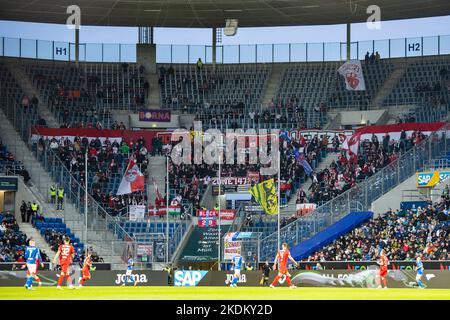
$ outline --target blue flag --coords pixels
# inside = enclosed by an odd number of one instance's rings
[[[304,154],[299,152],[297,148],[295,151],[295,156],[300,165],[302,165],[306,174],[309,175],[313,172],[313,170],[312,168],[305,158]]]

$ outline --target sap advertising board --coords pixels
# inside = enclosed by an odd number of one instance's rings
[[[197,286],[199,283],[208,272],[209,271],[200,271],[194,270],[196,271],[175,271],[174,278],[174,285],[177,286]]]

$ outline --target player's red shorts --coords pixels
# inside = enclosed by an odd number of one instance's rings
[[[64,273],[68,273],[70,265],[71,264],[66,262],[62,262],[60,263],[61,267],[61,272]]]
[[[279,269],[279,273],[284,274],[288,274],[288,271],[286,266],[280,266]]]
[[[89,273],[89,269],[85,268],[83,268],[82,271],[83,277],[86,278],[90,278],[91,276],[90,271]]]
[[[379,273],[380,277],[384,277],[383,278],[387,276],[388,270],[386,267],[381,267]]]

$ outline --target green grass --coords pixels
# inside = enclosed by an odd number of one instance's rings
[[[326,300],[330,299],[347,300],[394,300],[409,299],[426,300],[430,299],[437,300],[450,300],[450,289],[385,289],[345,288],[314,288],[306,287],[291,289],[282,287],[273,289],[265,287],[240,287],[234,288],[222,287],[138,287],[84,287],[80,289],[68,289],[58,290],[54,287],[37,287],[32,292],[18,287],[0,287],[0,300],[26,300],[37,299],[44,300],[48,299],[91,300],[197,300],[295,300],[299,299],[314,300]]]

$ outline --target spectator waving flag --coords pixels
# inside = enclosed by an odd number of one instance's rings
[[[127,168],[120,184],[116,195],[128,194],[139,191],[144,191],[144,180],[145,180],[143,175],[139,169],[134,159],[130,159]]]
[[[310,165],[306,159],[305,158],[304,154],[302,153],[297,152],[296,155],[296,159],[298,160],[299,164],[303,166],[305,173],[309,176],[313,171],[312,167]],[[298,157],[297,155],[298,153]]]
[[[366,90],[365,82],[362,68],[360,60],[349,60],[342,65],[338,70],[339,74],[345,78],[346,84],[346,89],[350,91],[362,91]]]
[[[269,179],[258,184],[250,188],[250,192],[258,203],[259,203],[265,212],[270,215],[278,214],[278,198],[277,191],[275,185],[274,179]]]

